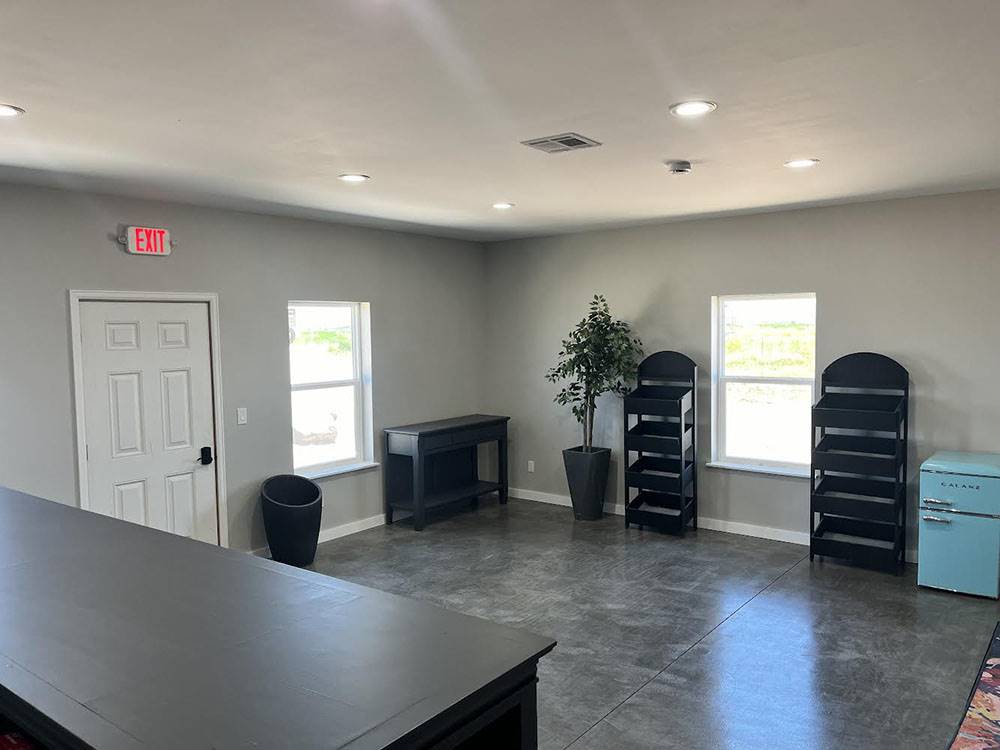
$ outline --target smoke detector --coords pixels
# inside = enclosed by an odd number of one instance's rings
[[[522,144],[547,153],[557,153],[567,151],[584,149],[602,145],[600,142],[577,133],[569,132],[557,135],[531,139],[521,142]]]
[[[690,161],[686,160],[670,160],[665,162],[665,165],[671,174],[687,174],[693,171],[692,165]]]

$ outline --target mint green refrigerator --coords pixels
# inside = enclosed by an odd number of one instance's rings
[[[1000,454],[984,453],[938,452],[922,464],[920,474],[918,562],[918,585],[997,599],[1000,594]]]

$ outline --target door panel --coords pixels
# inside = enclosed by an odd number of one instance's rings
[[[191,413],[190,370],[174,370],[161,372],[162,413],[164,417],[164,446],[166,450],[172,450],[191,447]]]
[[[142,404],[141,391],[141,373],[136,372],[128,373],[113,373],[108,376],[109,386],[109,403],[112,455],[115,459],[144,453]]]
[[[219,542],[215,465],[203,466],[199,462],[201,446],[211,446],[215,451],[208,307],[207,303],[138,302],[94,302],[80,304],[89,508],[93,511],[212,543]]]
[[[146,480],[117,484],[114,489],[114,500],[115,514],[118,518],[140,524],[145,525],[147,516]]]
[[[191,536],[195,527],[196,511],[195,481],[193,472],[166,477],[167,499],[166,511],[167,515],[165,530],[184,536]]]
[[[188,327],[186,322],[181,321],[179,322],[160,322],[158,325],[158,335],[159,347],[162,349],[177,348],[188,348]]]
[[[133,350],[138,349],[139,322],[130,322],[128,323],[106,323],[106,346],[108,350]]]

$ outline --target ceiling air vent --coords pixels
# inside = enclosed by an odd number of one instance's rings
[[[600,146],[601,143],[576,133],[565,133],[557,135],[521,141],[525,145],[547,153],[555,153]]]

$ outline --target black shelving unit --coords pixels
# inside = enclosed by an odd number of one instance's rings
[[[869,567],[898,572],[902,569],[905,554],[907,455],[909,379],[907,370],[890,358],[876,353],[856,353],[841,357],[828,366],[822,374],[820,398],[812,409],[811,526],[810,560],[817,555],[841,558]]]
[[[696,435],[697,413],[696,398],[697,364],[688,357],[675,351],[662,351],[649,356],[639,365],[637,387],[624,398],[624,441],[625,525],[635,524],[683,535],[689,523],[697,529],[697,440]]]

